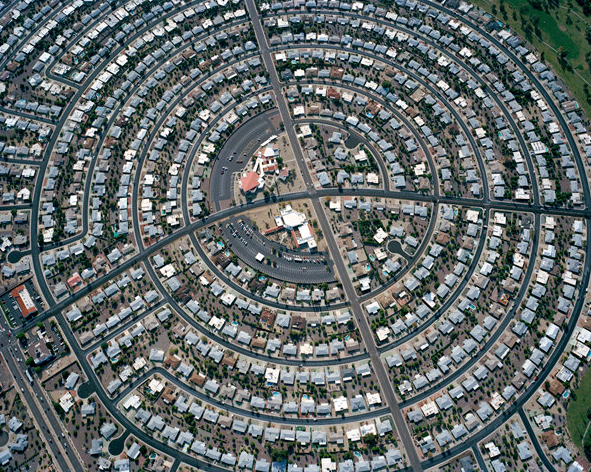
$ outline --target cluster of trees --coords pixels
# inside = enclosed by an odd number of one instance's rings
[[[583,13],[587,16],[591,16],[591,0],[577,0],[577,2],[581,7],[583,11]]]

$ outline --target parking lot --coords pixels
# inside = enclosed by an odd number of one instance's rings
[[[270,241],[255,230],[247,219],[231,218],[222,228],[222,232],[230,248],[240,259],[251,267],[264,273],[278,280],[282,280],[294,283],[313,284],[335,281],[335,278],[331,264],[322,254],[316,254],[300,251],[292,251],[277,243]]]
[[[67,346],[60,331],[59,327],[56,323],[52,323],[48,321],[45,321],[43,331],[45,333],[44,337],[49,338],[51,345],[53,351],[56,359],[66,352]]]
[[[6,317],[8,320],[11,327],[17,327],[23,325],[26,321],[22,314],[18,304],[14,297],[12,295],[10,290],[9,290],[0,297],[0,304]],[[37,309],[37,313],[41,313],[44,309],[43,302],[31,280],[28,280],[23,284],[27,289]],[[36,313],[29,317],[33,319]]]
[[[211,176],[211,194],[217,211],[222,208],[222,203],[228,204],[233,196],[233,174],[241,173],[247,165],[249,160],[255,152],[260,144],[276,132],[269,118],[277,111],[259,115],[249,121],[237,132],[232,135],[225,144],[218,157],[214,162]]]

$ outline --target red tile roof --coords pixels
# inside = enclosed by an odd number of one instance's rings
[[[243,192],[247,193],[257,189],[259,185],[259,175],[255,172],[250,171],[243,175],[240,182],[240,186]]]

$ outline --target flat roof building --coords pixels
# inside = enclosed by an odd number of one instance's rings
[[[22,315],[25,319],[29,317],[37,312],[37,308],[27,288],[23,284],[22,286],[17,287],[11,291],[11,294],[18,304]]]

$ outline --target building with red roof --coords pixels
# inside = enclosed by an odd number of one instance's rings
[[[246,194],[252,193],[250,194],[257,193],[258,189],[263,188],[264,184],[264,179],[255,172],[251,171],[243,174],[240,181],[240,189]]]
[[[12,296],[17,302],[19,306],[21,313],[24,318],[28,318],[29,317],[37,312],[37,308],[28,290],[24,285],[20,285],[11,291]]]
[[[82,283],[82,281],[81,277],[78,272],[77,272],[67,279],[67,284],[71,287],[69,288],[74,288]]]

